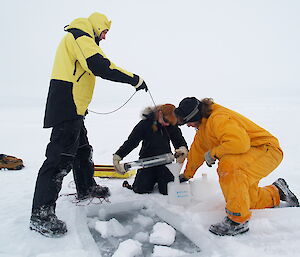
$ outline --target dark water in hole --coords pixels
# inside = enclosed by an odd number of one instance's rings
[[[120,243],[128,239],[134,239],[134,236],[139,232],[146,232],[149,236],[152,231],[153,225],[158,222],[166,222],[144,208],[139,210],[124,212],[117,213],[110,215],[105,218],[107,221],[114,218],[120,222],[124,226],[130,225],[132,229],[129,234],[122,237],[114,237],[102,238],[100,234],[94,229],[90,229],[92,235],[98,246],[103,257],[111,257],[117,249]],[[200,252],[200,249],[183,234],[176,230],[176,234],[175,241],[170,247],[176,249],[186,252],[187,254],[196,253]],[[141,242],[143,254],[136,257],[151,257],[153,252],[154,245],[148,242]],[[153,224],[145,227],[132,221],[139,215],[141,215],[149,217],[153,220]]]

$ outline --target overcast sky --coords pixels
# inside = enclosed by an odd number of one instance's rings
[[[300,71],[300,0],[253,0],[249,1],[199,0],[184,1],[180,0],[164,1],[159,0],[149,1],[134,0],[120,1],[113,0],[107,1],[56,0],[48,1],[40,1],[36,0],[22,1],[11,0],[2,2],[1,22],[2,26],[0,66],[1,70],[0,83],[2,94],[10,96],[18,95],[23,97],[25,103],[30,103],[33,99],[45,102],[55,52],[58,44],[64,34],[63,27],[77,17],[86,17],[95,11],[105,13],[113,23],[105,41],[100,44],[107,56],[117,65],[143,77],[150,88],[156,102],[161,103],[173,99],[179,100],[186,96],[194,95],[200,98],[208,96],[220,99],[228,97],[259,96],[263,95],[267,97],[281,96],[287,91],[299,96]],[[113,99],[117,103],[121,103],[134,92],[129,86],[98,79],[92,106]],[[5,97],[0,104],[11,104],[11,97]],[[143,103],[145,105],[145,99],[140,99]]]

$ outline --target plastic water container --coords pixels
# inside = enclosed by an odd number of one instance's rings
[[[168,203],[176,205],[180,205],[185,206],[190,204],[191,198],[190,186],[188,182],[180,183],[179,180],[179,174],[181,170],[182,166],[182,164],[174,163],[167,165],[168,168],[174,176],[174,182],[169,182],[167,186],[168,194]]]
[[[191,200],[190,186],[189,183],[178,184],[175,182],[169,182],[168,185],[168,203],[176,205],[180,205],[184,206],[189,205],[189,204]]]
[[[214,188],[212,184],[208,181],[207,174],[205,173],[203,173],[201,178],[197,178],[189,181],[190,185],[191,192],[192,198],[200,201],[206,199],[213,193]]]

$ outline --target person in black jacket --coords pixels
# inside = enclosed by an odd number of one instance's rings
[[[125,173],[124,165],[119,162],[142,142],[142,146],[139,155],[140,158],[144,158],[173,152],[171,151],[170,140],[174,147],[177,158],[176,161],[182,164],[188,155],[188,149],[187,144],[182,134],[180,129],[176,124],[177,120],[174,112],[175,106],[171,104],[165,104],[154,108],[146,108],[142,114],[142,120],[136,125],[126,141],[124,143],[113,155],[113,163],[116,170],[121,174]],[[167,184],[172,181],[174,181],[174,177],[167,167],[163,165],[159,166],[139,169],[135,178],[132,188],[134,192],[142,194],[152,192],[155,184],[157,183],[159,192],[165,195],[167,194]]]

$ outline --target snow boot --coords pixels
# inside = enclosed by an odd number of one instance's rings
[[[110,196],[110,191],[108,187],[97,185],[93,185],[95,186],[90,187],[87,193],[85,194],[78,194],[77,192],[77,200],[82,201],[83,201],[90,198],[106,198]]]
[[[33,210],[32,213],[30,220],[30,229],[38,232],[47,237],[60,237],[64,235],[67,231],[66,225],[64,221],[59,220],[55,214],[54,207],[55,206],[43,206],[41,207]]]
[[[97,185],[92,186],[89,190],[89,193],[90,197],[101,198],[106,198],[110,196],[110,191],[108,187]]]
[[[250,222],[246,221],[245,223],[238,223],[233,221],[227,217],[225,217],[223,221],[216,224],[211,225],[209,229],[210,232],[216,235],[223,236],[227,235],[229,236],[233,236],[247,232],[249,230],[248,223]]]
[[[288,207],[299,207],[299,202],[296,196],[291,191],[289,188],[289,187],[285,180],[281,178],[279,178],[272,184],[275,186],[276,186],[279,192],[281,202],[282,201],[288,202],[287,203]]]
[[[4,154],[0,154],[0,169],[5,168],[3,169],[14,170],[19,170],[23,168],[24,167],[22,159],[17,158],[13,156],[11,156]]]
[[[133,190],[132,184],[131,186],[127,180],[125,180],[122,185],[122,187],[124,187],[130,190]]]

